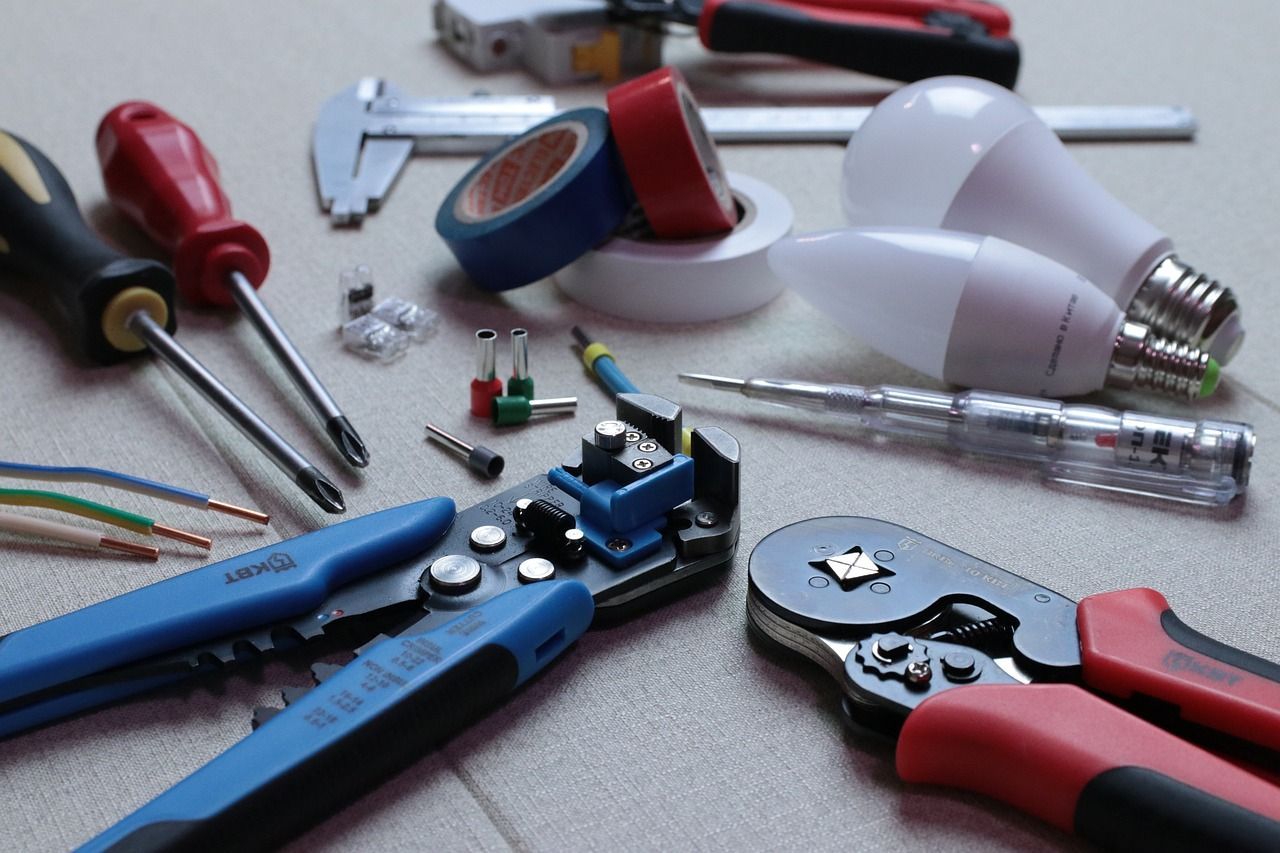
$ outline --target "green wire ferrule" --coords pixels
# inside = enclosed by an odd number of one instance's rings
[[[500,426],[522,424],[528,421],[532,413],[529,397],[515,396],[495,396],[492,401],[492,420],[494,424]]]
[[[508,379],[507,384],[507,395],[522,397],[527,400],[534,398],[534,382],[532,377],[518,378],[513,376]]]

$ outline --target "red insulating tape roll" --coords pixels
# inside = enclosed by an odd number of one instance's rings
[[[735,205],[717,150],[699,115],[698,105],[681,73],[673,67],[664,67],[613,88],[606,95],[611,130],[638,201],[656,236],[668,239],[699,237],[730,231],[738,220]]]

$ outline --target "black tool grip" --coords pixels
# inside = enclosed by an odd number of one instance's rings
[[[171,332],[175,329],[173,306],[174,282],[170,271],[157,261],[129,258],[111,248],[95,235],[80,214],[74,195],[64,177],[47,157],[27,141],[0,130],[0,269],[9,268],[31,279],[30,286],[43,288],[66,329],[70,340],[89,359],[100,364],[114,363],[143,350],[140,340],[133,346],[121,346],[118,334],[114,344],[103,329],[103,316],[117,294],[138,286],[159,295],[166,307],[165,327]]]
[[[756,0],[729,0],[706,8],[699,29],[705,47],[720,52],[761,52],[790,55],[882,77],[908,82],[948,74],[959,74],[982,78],[1010,88],[1016,83],[1020,60],[1019,46],[1012,39],[992,37],[976,27],[964,32],[875,26],[837,21],[794,8]]]

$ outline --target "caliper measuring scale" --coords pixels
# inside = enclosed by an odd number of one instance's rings
[[[1210,506],[1222,506],[1246,490],[1256,435],[1251,425],[1238,422],[1180,418],[974,389],[956,394],[897,386],[860,386],[759,378],[743,379],[683,373],[678,376],[683,383],[736,392],[772,404],[856,418],[863,426],[883,432],[944,441],[961,450],[1036,462],[1050,481]]]

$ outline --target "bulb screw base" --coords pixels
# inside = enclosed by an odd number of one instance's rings
[[[1243,340],[1244,330],[1240,322],[1240,310],[1233,292],[1215,280],[1180,261],[1176,256],[1170,256],[1157,265],[1136,294],[1127,311],[1128,319],[1147,325],[1159,336],[1186,343],[1207,351],[1219,362],[1226,363],[1236,354]]]
[[[1124,322],[1117,336],[1106,383],[1109,387],[1145,389],[1193,400],[1210,395],[1216,387],[1219,376],[1219,364],[1207,353],[1189,345],[1156,336],[1148,326],[1132,322]]]

